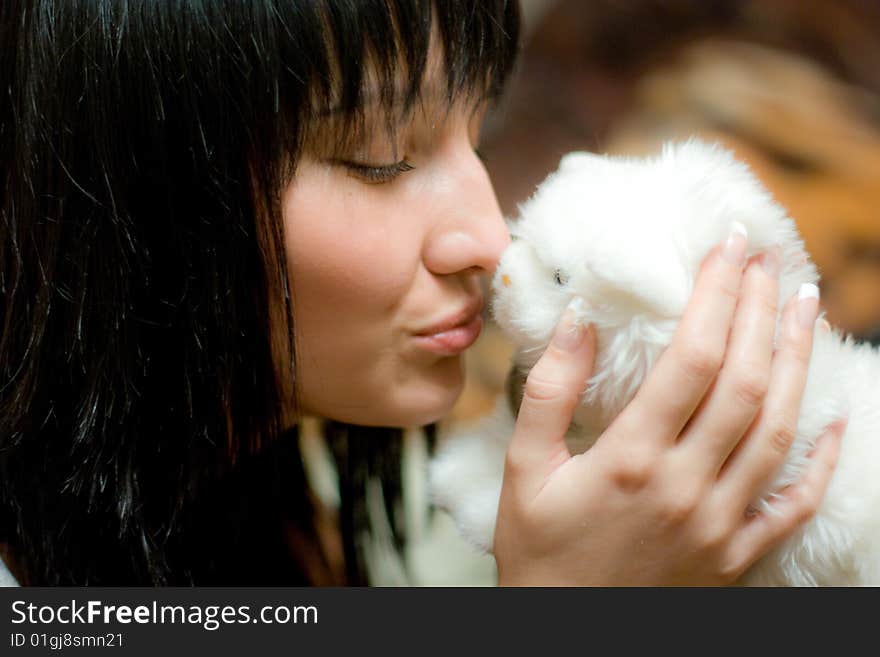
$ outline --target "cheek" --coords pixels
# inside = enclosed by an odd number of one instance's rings
[[[372,200],[370,194],[356,193],[344,174],[340,176],[332,167],[303,164],[298,172],[296,182],[286,191],[283,206],[287,253],[295,303],[304,306],[299,312],[333,315],[340,319],[347,315],[367,319],[385,314],[397,305],[408,288],[409,281],[417,264],[418,250],[408,235],[394,232],[383,203]]]

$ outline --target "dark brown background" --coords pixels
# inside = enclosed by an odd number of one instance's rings
[[[829,320],[841,329],[869,339],[880,333],[880,4],[872,0],[835,2],[828,0],[633,0],[535,0],[525,3],[527,36],[518,71],[503,105],[486,127],[483,150],[504,212],[508,215],[558,163],[561,154],[573,150],[634,154],[652,152],[663,139],[694,134],[723,142],[748,162],[797,223],[822,276],[822,300]],[[487,413],[502,387],[512,349],[491,321],[467,360],[469,385],[450,419],[461,420]]]

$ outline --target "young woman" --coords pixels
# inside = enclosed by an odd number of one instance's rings
[[[295,438],[300,417],[325,417],[340,465],[347,583],[368,582],[357,547],[365,473],[384,473],[388,499],[394,498],[398,428],[432,424],[448,412],[462,389],[462,353],[479,332],[480,278],[491,273],[509,239],[488,178],[476,151],[481,120],[510,73],[518,36],[518,10],[510,0],[370,1],[22,2],[11,0],[0,7],[0,179],[0,522],[5,560],[22,584],[290,584],[338,582],[329,566]],[[772,353],[776,261],[772,253],[745,264],[743,239],[735,234],[709,256],[677,337],[631,404],[590,453],[571,458],[561,441],[578,388],[590,373],[594,345],[589,331],[560,327],[557,339],[530,375],[509,455],[495,549],[501,584],[726,583],[812,515],[833,468],[840,427],[819,445],[804,480],[779,501],[777,516],[749,516],[745,509],[782,459],[799,406],[817,307],[815,298],[789,304],[783,345]]]

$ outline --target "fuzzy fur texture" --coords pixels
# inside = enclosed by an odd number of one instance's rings
[[[668,345],[689,298],[702,259],[712,247],[725,239],[734,220],[748,228],[749,256],[776,244],[782,248],[779,308],[806,282],[817,283],[819,278],[793,222],[747,168],[721,147],[694,140],[665,146],[658,156],[639,160],[572,152],[563,158],[559,167],[520,208],[520,217],[510,225],[514,240],[503,256],[493,282],[493,315],[516,347],[514,368],[523,376],[540,357],[569,301],[577,295],[585,300],[579,315],[597,328],[598,352],[592,378],[588,381],[566,439],[573,452],[587,450],[632,397],[660,353]],[[876,585],[880,583],[880,451],[876,438],[880,428],[880,352],[834,331],[816,334],[794,445],[770,488],[753,504],[767,513],[774,492],[799,478],[809,451],[826,426],[843,415],[850,415],[836,471],[817,515],[786,542],[749,569],[741,583],[751,585]],[[434,501],[450,512],[463,534],[482,550],[491,551],[506,448],[516,422],[507,400],[499,399],[493,414],[447,438],[429,468]]]

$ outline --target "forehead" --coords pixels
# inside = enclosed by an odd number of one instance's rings
[[[411,102],[407,102],[405,85],[396,86],[392,98],[384,97],[376,87],[365,86],[360,106],[347,111],[339,107],[320,112],[311,122],[306,133],[306,145],[323,149],[347,150],[356,147],[373,138],[384,138],[394,145],[400,133],[414,124],[425,126],[432,130],[445,126],[449,120],[471,120],[491,103],[492,98],[480,90],[466,91],[451,98],[445,86],[445,71],[425,75],[421,86]]]
[[[381,117],[395,125],[410,119],[416,111],[437,121],[454,110],[468,109],[474,110],[489,98],[491,84],[488,68],[485,74],[485,80],[467,83],[457,80],[457,74],[449,69],[451,65],[435,22],[431,29],[424,61],[408,61],[404,49],[399,49],[395,61],[385,61],[367,49],[360,67],[360,81],[353,96],[346,80],[341,79],[338,67],[334,65],[336,81],[331,87],[329,98],[314,98],[314,115],[320,120],[329,119],[350,128],[368,117],[373,120]]]
[[[374,57],[369,57],[364,61],[357,105],[353,108],[344,106],[341,99],[343,85],[336,85],[328,105],[319,109],[319,116],[339,117],[359,111],[369,111],[403,116],[417,110],[426,111],[438,110],[445,112],[457,105],[470,106],[478,103],[487,96],[488,79],[484,88],[469,86],[454,90],[442,43],[436,35],[436,27],[432,33],[425,63],[418,79],[411,78],[413,63],[405,60],[402,54],[390,67],[381,67]]]

